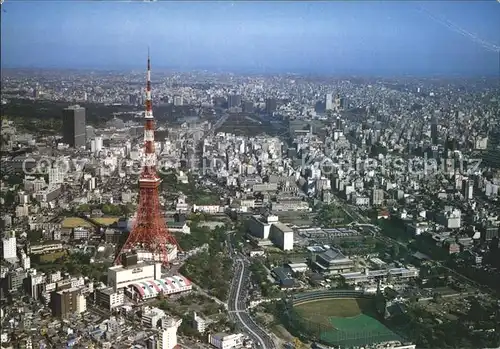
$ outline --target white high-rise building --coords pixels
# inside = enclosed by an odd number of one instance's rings
[[[27,270],[31,268],[31,265],[30,258],[23,250],[21,253],[21,265],[24,270]]]
[[[325,99],[325,110],[332,110],[333,108],[333,98],[332,94],[326,94]]]
[[[76,297],[76,308],[75,313],[79,314],[83,313],[87,310],[86,303],[86,299],[84,295],[82,294],[78,294]]]
[[[162,349],[174,349],[177,345],[177,331],[182,322],[182,319],[179,320],[167,317],[166,317],[161,320],[162,322],[162,328],[159,334],[158,343],[157,348]]]
[[[3,256],[5,260],[9,260],[16,259],[17,257],[17,242],[16,238],[14,234],[8,236],[2,240],[3,246]]]
[[[52,167],[54,168],[49,168],[48,173],[49,181],[49,185],[54,184],[63,184],[64,182],[65,174],[63,170],[61,168],[57,167]]]
[[[101,152],[103,148],[103,141],[102,137],[96,137],[92,140],[91,141],[91,152],[95,155],[99,154],[100,150]]]
[[[174,96],[173,102],[174,106],[182,106],[183,104],[183,97],[181,96]]]

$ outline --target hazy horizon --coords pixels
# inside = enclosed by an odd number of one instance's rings
[[[200,2],[36,2],[7,0],[2,7],[6,12],[2,13],[2,68],[47,68],[105,70],[143,70],[148,46],[151,52],[154,69],[175,71],[204,70],[242,73],[284,73],[340,75],[405,76],[450,76],[499,75],[500,5],[497,1],[461,2]]]

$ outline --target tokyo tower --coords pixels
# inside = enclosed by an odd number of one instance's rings
[[[146,100],[144,140],[144,160],[141,174],[139,180],[139,201],[136,219],[135,223],[125,243],[122,247],[115,260],[115,264],[121,264],[121,256],[125,253],[132,250],[143,251],[151,255],[151,259],[165,265],[169,263],[169,249],[176,247],[179,251],[180,249],[175,239],[169,232],[161,213],[159,198],[159,188],[161,184],[161,180],[157,173],[156,165],[157,161],[155,152],[154,135],[154,120],[152,108],[151,89],[151,73],[150,56],[148,51],[146,92]]]

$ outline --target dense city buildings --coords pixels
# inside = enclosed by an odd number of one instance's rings
[[[455,98],[455,109],[436,112],[439,102],[431,93],[443,87],[420,83],[419,92],[406,80],[404,89],[394,89],[384,80],[372,82],[370,89],[363,83],[332,79],[330,83],[303,81],[295,76],[293,88],[282,90],[283,99],[268,96],[268,92],[286,84],[287,77],[253,78],[264,88],[253,90],[234,78],[234,87],[218,86],[216,76],[211,87],[170,87],[174,77],[158,75],[157,97],[173,109],[167,122],[160,106],[154,107],[157,123],[153,139],[141,126],[145,113],[133,105],[123,114],[113,113],[104,121],[91,120],[85,126],[85,108],[72,107],[61,110],[63,130],[55,129],[55,136],[29,133],[14,119],[2,119],[4,148],[13,155],[3,157],[2,199],[9,209],[2,216],[4,262],[2,272],[4,294],[27,295],[56,319],[73,319],[80,315],[103,318],[100,329],[109,342],[134,328],[135,307],[140,309],[143,338],[131,341],[149,347],[173,348],[177,345],[193,345],[185,336],[193,331],[206,346],[238,348],[244,346],[278,347],[287,341],[267,333],[266,324],[247,309],[269,310],[260,303],[279,298],[271,307],[287,307],[290,323],[283,323],[291,331],[305,320],[294,315],[294,308],[318,312],[299,300],[312,297],[316,306],[331,310],[336,298],[346,296],[329,290],[354,290],[354,298],[376,299],[383,289],[386,311],[380,320],[389,332],[365,330],[353,335],[367,345],[405,348],[424,341],[423,337],[398,338],[392,321],[402,321],[394,308],[406,306],[404,321],[410,323],[419,311],[452,327],[460,324],[441,315],[422,303],[412,303],[412,298],[447,299],[443,306],[452,309],[462,302],[481,304],[484,314],[495,314],[494,289],[498,289],[499,209],[498,133],[497,102],[479,105],[473,94],[457,97],[451,83],[446,98]],[[142,243],[115,258],[125,239],[137,225],[138,192],[137,184],[145,159],[144,134],[153,141],[159,179],[163,181],[159,195],[161,218],[179,243],[167,245],[165,260],[158,260]],[[80,100],[82,75],[75,82],[75,93],[61,95],[48,84],[38,84],[46,103],[73,95],[66,103],[73,105]],[[336,332],[326,342],[326,334],[313,331],[299,338],[333,346],[349,334]],[[118,96],[108,95],[106,104],[115,104],[135,92],[126,87]],[[25,77],[14,73],[5,90],[16,92]],[[193,297],[201,297],[214,306],[210,313],[202,313]],[[299,102],[294,96],[308,89],[320,91]],[[243,333],[228,330],[226,321],[240,324]],[[173,311],[178,301],[187,304],[188,313]],[[5,107],[21,96],[4,94]],[[478,93],[487,96],[495,91],[486,84]],[[91,329],[84,341],[104,343],[93,335]],[[227,314],[218,321],[204,315]],[[449,114],[457,116],[456,123],[449,123]],[[471,321],[466,311],[461,321]],[[467,132],[459,123],[468,123]],[[217,280],[226,272],[226,281]],[[475,108],[482,108],[481,119]],[[93,100],[90,89],[85,96]],[[19,154],[15,147],[27,150]],[[28,340],[40,340],[32,334]],[[74,326],[88,326],[77,321]]]

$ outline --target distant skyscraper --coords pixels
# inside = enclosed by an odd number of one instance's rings
[[[342,130],[343,126],[342,124],[342,120],[341,118],[337,116],[336,120],[335,121],[335,129],[340,130]]]
[[[71,106],[63,110],[63,142],[70,145],[72,147],[81,147],[86,145],[86,117],[85,108],[75,105],[76,106]]]
[[[325,99],[325,109],[326,111],[334,109],[333,108],[333,98],[332,94],[326,94]]]
[[[340,98],[340,106],[342,110],[344,110],[348,109],[348,102],[347,98],[343,97],[344,98]]]
[[[95,137],[91,142],[91,151],[94,155],[98,155],[98,153],[102,150],[103,146],[103,141],[102,137]]]
[[[129,103],[130,105],[134,105],[134,106],[138,104],[138,96],[135,94],[130,94],[129,97]]]
[[[337,94],[334,101],[334,108],[337,112],[340,111],[341,107],[341,101],[340,94]]]
[[[15,236],[12,232],[2,240],[3,248],[3,258],[7,260],[16,259],[17,257],[17,241]]]
[[[267,114],[271,114],[275,112],[277,108],[277,103],[276,99],[272,98],[270,98],[266,100],[266,112]]]
[[[64,171],[60,168],[58,167],[53,167],[48,169],[49,184],[60,184],[64,183],[64,179],[65,175]]]
[[[183,104],[183,97],[181,96],[174,96],[173,102],[174,106],[182,106]]]
[[[243,104],[243,112],[248,113],[253,113],[254,109],[254,103],[250,101],[245,101]]]
[[[38,83],[37,83],[33,89],[33,97],[34,99],[38,99],[40,96],[40,89]]]
[[[474,197],[474,181],[472,180],[467,180],[464,180],[463,186],[464,194],[466,200],[472,200]]]
[[[435,116],[433,116],[431,120],[431,136],[432,144],[435,145],[438,143],[438,127],[437,120]]]
[[[240,107],[241,103],[241,97],[240,95],[232,94],[228,96],[228,108],[231,108]]]

